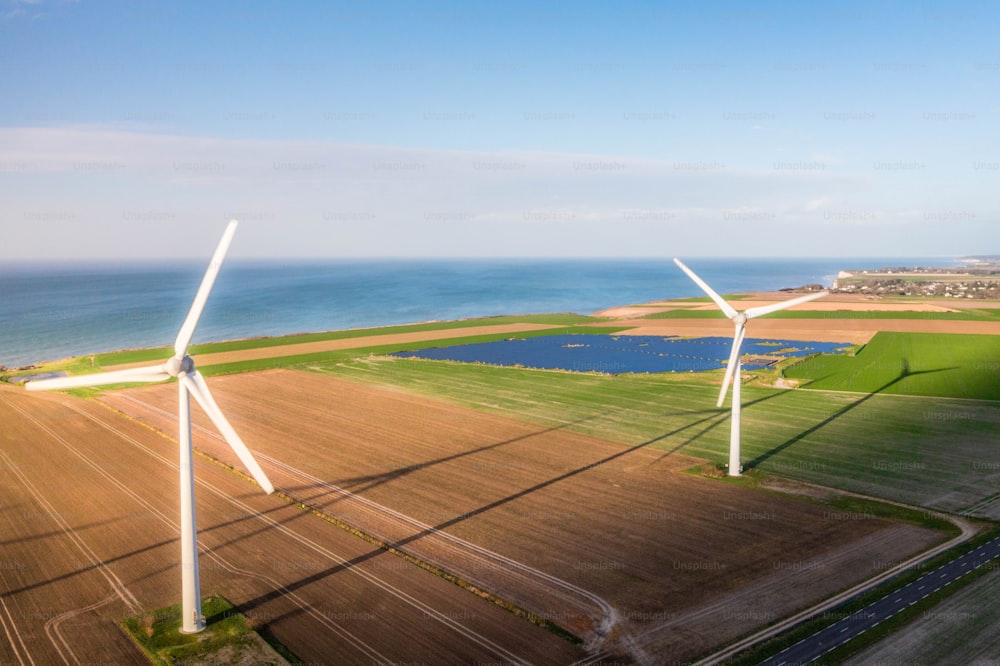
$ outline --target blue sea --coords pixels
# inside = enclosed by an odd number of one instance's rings
[[[223,266],[194,340],[198,342],[510,314],[565,312],[588,314],[604,308],[660,299],[701,295],[700,291],[668,258],[660,259],[317,260],[283,261],[228,260]],[[64,357],[122,349],[171,345],[205,270],[206,262],[161,263],[157,265],[120,263],[0,264],[0,365],[12,368]],[[894,266],[954,265],[955,258],[831,258],[827,259],[690,259],[685,262],[720,293],[781,289],[811,283],[831,284],[840,270]]]

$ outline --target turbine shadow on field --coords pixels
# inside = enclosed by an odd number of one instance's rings
[[[603,412],[521,435],[505,440],[423,462],[416,463],[382,473],[331,481],[330,483],[354,493],[359,494],[381,485],[433,466],[500,448],[508,445],[535,437],[562,430],[581,424],[609,413]],[[307,484],[294,487],[288,490],[311,490],[324,487],[322,484]],[[325,492],[313,498],[325,496]]]
[[[53,530],[47,532],[5,540],[0,540],[0,547],[10,546],[24,543],[32,541],[42,540],[50,538],[61,538],[65,536],[64,530]],[[100,527],[117,522],[119,518],[115,518],[87,523],[73,529],[74,532],[79,532],[90,529]]]
[[[132,557],[154,551],[162,547],[170,546],[177,543],[178,539],[174,538],[156,542],[128,552],[101,560],[99,564],[88,564],[82,567],[42,580],[26,584],[19,588],[3,590],[4,594],[12,596],[18,594],[41,588],[91,572],[98,571],[103,567],[113,569],[120,563]],[[154,572],[145,574],[140,580],[151,576],[177,565],[170,565]],[[65,532],[60,534],[65,536]]]
[[[710,431],[726,422],[731,413],[731,408],[716,408],[714,409],[693,411],[688,414],[708,413],[712,415],[647,441],[648,444],[657,442],[709,421],[713,421],[699,432],[671,449],[667,450],[655,461],[660,462],[674,453],[698,440]],[[757,399],[744,403],[741,408],[745,408],[779,397],[782,393],[773,393]]]
[[[199,535],[203,536],[210,533],[228,529],[236,525],[257,521],[262,516],[276,512],[287,511],[287,506],[283,505],[273,508],[246,514],[238,517],[214,523],[199,529]],[[163,547],[173,547],[179,542],[177,536],[155,542],[134,550],[103,559],[100,566],[112,568],[133,557],[142,555]],[[213,544],[199,543],[200,556],[209,558],[214,551],[274,529],[273,524],[267,523],[260,527],[252,527],[244,534]],[[46,579],[28,584],[16,589],[4,590],[4,592],[11,595],[32,590],[88,573],[99,568],[95,565],[90,565]],[[168,558],[172,563],[156,569],[146,569],[144,574],[135,578],[134,583],[155,577],[178,567],[177,563]],[[59,531],[2,542],[1,546],[50,537],[64,537],[66,533]],[[87,524],[74,528],[75,533],[86,529],[101,527],[118,522],[117,518]],[[278,524],[287,525],[306,516],[303,512],[296,512],[285,518],[275,519]],[[201,569],[206,570],[214,566],[202,564]]]
[[[274,529],[274,523],[279,525],[286,526],[307,516],[302,512],[297,512],[281,518],[270,517],[273,522],[262,520],[262,517],[281,512],[287,509],[287,506],[280,505],[275,507],[263,510],[256,509],[252,511],[220,522],[216,522],[206,527],[199,527],[199,534],[207,534],[213,532],[224,531],[234,526],[242,524],[249,525],[254,524],[254,527],[248,527],[246,532],[235,536],[231,536],[216,544],[212,544],[211,549],[220,549],[251,538],[259,534],[265,533]],[[255,525],[259,521],[264,524]]]
[[[774,456],[833,422],[866,402],[876,395],[880,394],[890,387],[908,377],[947,371],[955,368],[940,368],[931,370],[911,371],[907,359],[904,358],[900,374],[873,391],[865,395],[861,398],[841,408],[818,423],[770,450],[763,453],[747,463],[744,468],[749,469],[755,468]]]
[[[713,428],[725,422],[729,414],[729,409],[712,409],[688,413],[708,413],[704,417],[590,463],[543,481],[406,537],[386,544],[386,547],[405,551],[407,545],[503,506],[588,471],[593,470],[671,437],[710,421],[708,426],[688,439],[666,452],[651,465],[678,451],[701,437]],[[329,567],[240,604],[238,608],[241,612],[257,609],[261,605],[280,598],[289,592],[297,590],[380,556],[390,557],[390,553],[384,548],[379,548],[358,556],[346,562]],[[550,428],[504,442],[495,443],[467,453],[471,453],[499,446],[533,436],[561,429],[599,416],[595,415],[573,422]],[[756,404],[774,398],[778,394],[772,394],[746,404]],[[446,459],[452,459],[458,456],[450,456]]]

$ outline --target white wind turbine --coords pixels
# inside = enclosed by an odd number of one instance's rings
[[[728,475],[739,476],[741,472],[740,456],[741,368],[741,349],[745,333],[745,328],[748,320],[791,307],[828,295],[829,291],[822,291],[770,305],[751,308],[741,312],[737,311],[682,262],[674,257],[674,262],[708,295],[734,324],[735,328],[732,348],[716,406],[721,408],[731,381],[733,383],[730,449]]]
[[[179,419],[182,600],[182,633],[197,633],[205,627],[201,606],[195,510],[190,415],[190,396],[194,397],[216,426],[227,442],[266,493],[272,493],[274,488],[243,442],[223,414],[213,398],[203,377],[194,367],[194,363],[187,351],[202,312],[238,224],[237,220],[231,220],[214,254],[174,344],[174,356],[161,364],[117,371],[27,382],[27,390],[46,390],[137,382],[155,382],[177,377],[179,392]]]

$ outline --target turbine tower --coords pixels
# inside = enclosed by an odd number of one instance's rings
[[[736,310],[696,274],[678,259],[674,257],[674,262],[707,294],[734,324],[733,343],[716,406],[722,407],[730,382],[734,381],[732,407],[729,466],[728,475],[739,476],[741,472],[740,458],[741,400],[740,392],[741,382],[741,350],[747,322],[751,319],[785,309],[826,296],[830,292],[822,291],[770,305],[751,308],[741,312]]]
[[[213,256],[190,309],[174,343],[174,356],[161,364],[118,371],[27,382],[27,390],[49,390],[135,382],[155,382],[177,377],[179,402],[178,420],[179,428],[182,600],[182,633],[197,633],[206,627],[201,609],[190,417],[190,396],[194,397],[250,473],[268,495],[275,489],[246,446],[225,417],[212,396],[202,375],[196,369],[187,351],[201,315],[238,224],[236,220],[231,219]]]

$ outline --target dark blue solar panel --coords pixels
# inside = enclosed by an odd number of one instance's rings
[[[694,372],[724,368],[731,349],[732,339],[724,337],[686,338],[668,338],[647,336],[555,335],[400,352],[394,356],[525,367],[611,374],[634,373]],[[764,368],[773,360],[748,360],[747,356],[798,357],[818,353],[838,353],[838,349],[848,347],[849,343],[812,342],[746,338],[743,345],[744,369]]]

